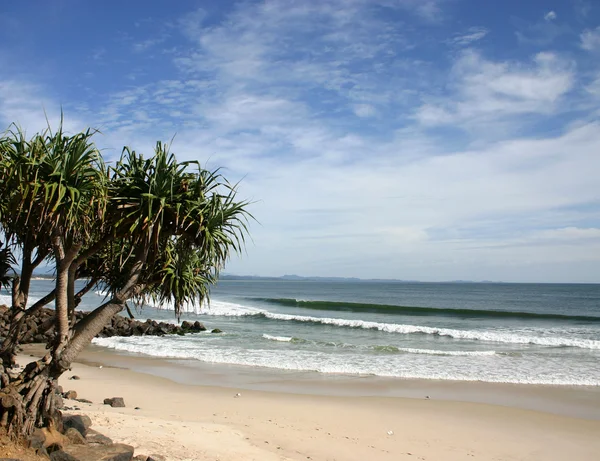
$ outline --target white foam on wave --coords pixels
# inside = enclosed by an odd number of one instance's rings
[[[527,361],[506,362],[506,357],[481,357],[481,361],[474,361],[473,357],[460,356],[454,357],[450,363],[447,358],[430,355],[426,358],[419,354],[374,356],[355,354],[351,356],[344,356],[316,351],[257,349],[250,349],[240,346],[218,347],[213,343],[191,342],[184,337],[131,337],[123,338],[114,337],[93,339],[94,344],[122,351],[164,358],[179,359],[190,359],[208,363],[246,366],[295,371],[311,371],[329,374],[372,375],[376,376],[415,379],[432,379],[462,381],[478,381],[504,383],[570,385],[600,386],[600,378],[592,372],[587,374],[579,367],[563,367],[559,370],[549,370],[542,364],[538,364],[536,368],[529,368],[531,363]],[[503,362],[489,362],[498,360]]]
[[[261,336],[265,339],[273,341],[282,342],[291,342],[293,339],[293,337],[275,336],[270,335],[266,334],[264,334]]]
[[[211,301],[210,305],[196,306],[187,306],[185,312],[194,312],[200,315],[207,315],[233,317],[258,316],[274,320],[303,322],[351,328],[371,329],[389,333],[404,334],[427,334],[458,339],[513,344],[527,344],[554,347],[573,347],[587,349],[600,350],[600,341],[582,338],[545,337],[484,330],[462,330],[414,325],[376,322],[357,319],[329,318],[278,313],[224,301]],[[170,305],[149,305],[161,309],[173,309]]]
[[[12,300],[11,296],[5,295],[0,294],[0,305],[4,305],[11,306],[12,302]]]
[[[194,313],[200,315],[207,315],[233,317],[248,316],[258,315],[266,311],[249,307],[234,303],[222,301],[216,301],[214,300],[209,303],[196,304],[190,303],[184,304],[182,307],[182,311],[188,313]],[[174,310],[173,303],[168,302],[158,303],[149,299],[146,301],[146,305],[161,310]],[[99,290],[94,293],[100,296],[106,296],[108,292]]]
[[[11,306],[12,304],[12,297],[9,295],[0,294],[0,305],[4,305]],[[41,297],[32,296],[30,295],[27,302],[27,307],[31,307],[33,304],[41,299]],[[51,305],[46,307],[52,307],[54,303],[51,303]]]
[[[413,325],[384,323],[361,320],[305,316],[275,313],[264,311],[260,313],[265,317],[276,320],[307,322],[344,327],[370,329],[391,333],[404,334],[410,334],[419,333],[450,337],[455,339],[474,340],[515,344],[531,344],[555,347],[565,346],[600,350],[600,341],[588,339],[576,339],[557,337],[549,337],[529,336],[493,331],[461,330]]]
[[[496,351],[464,351],[442,350],[397,347],[390,345],[385,346],[379,345],[357,345],[345,343],[324,342],[318,341],[312,341],[300,338],[281,336],[275,336],[263,333],[262,338],[272,341],[291,343],[289,342],[304,343],[310,343],[318,346],[322,345],[353,349],[359,349],[383,352],[402,352],[406,353],[445,356],[492,356],[497,354]]]
[[[435,355],[442,356],[493,356],[497,354],[496,351],[455,351],[433,350],[429,349],[407,348],[398,348],[399,351],[415,354]]]

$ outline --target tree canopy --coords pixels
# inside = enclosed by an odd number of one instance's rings
[[[149,299],[173,306],[178,318],[186,305],[197,305],[209,299],[210,289],[231,254],[243,249],[249,217],[248,202],[237,199],[236,186],[229,183],[220,172],[203,169],[198,161],[179,162],[166,143],[157,142],[153,154],[147,157],[127,147],[123,149],[120,159],[112,164],[106,161],[91,139],[97,134],[91,129],[73,134],[65,133],[62,124],[54,131],[49,128],[28,138],[18,126],[12,125],[0,141],[0,283],[12,285],[12,319],[9,337],[5,338],[0,351],[2,358],[1,378],[4,392],[21,399],[22,411],[12,410],[4,425],[26,432],[42,422],[44,411],[52,405],[47,387],[41,386],[38,395],[31,387],[39,375],[52,383],[111,318],[122,310],[128,300],[143,301]],[[54,339],[49,348],[51,352],[16,383],[5,372],[10,366],[23,322],[38,309],[53,301],[55,305]],[[55,272],[55,289],[31,306],[27,306],[31,278],[35,269],[42,263],[53,265]],[[74,311],[82,295],[100,283],[108,293],[104,302],[77,324]],[[86,279],[85,287],[76,293],[75,280]],[[10,267],[20,266],[20,275],[9,278]],[[35,416],[26,418],[27,411]]]

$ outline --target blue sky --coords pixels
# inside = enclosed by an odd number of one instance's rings
[[[198,159],[209,168],[223,167],[232,181],[240,180],[240,196],[256,201],[250,209],[257,218],[245,256],[230,261],[227,273],[275,275],[285,274],[438,280],[456,279],[557,282],[600,282],[600,3],[589,1],[376,0],[164,1],[42,1],[4,2],[0,6],[0,127],[16,121],[33,133],[45,125],[44,109],[55,122],[62,106],[71,131],[91,126],[103,131],[96,141],[110,159],[126,144],[148,153],[157,139],[174,140],[173,150],[180,159]]]

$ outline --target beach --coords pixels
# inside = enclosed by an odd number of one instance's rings
[[[66,406],[76,406],[92,418],[94,428],[117,441],[134,445],[137,454],[159,454],[170,460],[396,460],[400,459],[415,460],[595,460],[600,450],[600,420],[560,415],[561,399],[566,407],[576,401],[566,388],[545,386],[556,406],[547,407],[550,412],[527,410],[522,408],[444,399],[437,395],[408,398],[347,395],[335,395],[336,380],[329,380],[327,395],[187,384],[153,374],[137,372],[131,368],[169,370],[169,363],[140,357],[122,357],[96,350],[83,352],[80,362],[62,377],[60,383],[65,390],[76,390],[78,397],[92,400],[92,404],[65,400]],[[574,389],[575,395],[588,401],[599,419],[597,394],[586,395],[583,389]],[[124,397],[126,408],[112,408],[101,403],[106,397]],[[27,346],[20,362],[32,360],[29,354],[41,352],[39,346]],[[111,366],[117,363],[130,366],[126,368]],[[397,380],[397,387],[404,387],[403,380]],[[74,375],[80,376],[78,380],[68,379]]]
[[[101,336],[94,339],[60,381],[64,391],[73,390],[90,404],[65,399],[65,405],[92,417],[93,428],[117,441],[135,446],[136,454],[160,455],[169,460],[451,460],[519,460],[596,461],[600,452],[600,344],[599,286],[593,285],[439,284],[365,282],[226,281],[215,287],[211,304],[190,310],[180,319],[204,324],[206,331],[187,334]],[[176,323],[169,305],[146,305],[135,317]],[[80,307],[84,312],[94,309],[104,298],[100,290],[83,297]],[[42,345],[25,345],[22,362],[45,353]],[[49,281],[33,283],[31,301],[50,291]],[[124,397],[126,408],[112,408],[102,402],[111,397]]]

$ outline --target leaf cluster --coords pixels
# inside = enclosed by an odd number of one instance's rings
[[[120,293],[141,302],[150,298],[161,304],[172,303],[178,316],[186,306],[201,303],[208,298],[210,289],[231,253],[242,250],[250,216],[247,210],[249,203],[236,199],[236,186],[229,183],[219,172],[202,169],[198,162],[178,162],[165,143],[158,142],[152,155],[148,157],[126,147],[114,166],[107,167],[100,152],[91,141],[95,131],[89,129],[72,135],[65,134],[61,125],[55,133],[49,129],[27,140],[22,130],[13,125],[0,140],[0,224],[5,241],[21,249],[26,246],[48,255],[53,238],[60,237],[67,249],[75,243],[82,245],[75,263],[77,277],[91,277],[100,282],[110,294]]]

